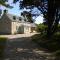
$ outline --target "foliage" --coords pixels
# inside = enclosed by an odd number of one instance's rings
[[[57,30],[58,31],[60,32],[60,25],[59,23]]]
[[[26,7],[24,8],[30,9],[34,9],[32,8],[36,7],[41,11],[44,16],[45,20],[47,22],[48,30],[47,28],[47,33],[48,37],[49,37],[55,33],[53,32],[57,32],[56,31],[58,24],[60,16],[59,11],[60,6],[59,8],[60,1],[56,0],[24,0],[20,2],[20,7],[22,8]],[[32,3],[32,1],[33,1],[33,2]],[[59,17],[58,18],[58,16],[59,16]]]
[[[41,33],[42,33],[46,32],[47,28],[47,26],[43,24],[38,24],[37,27],[37,31]]]
[[[8,0],[0,0],[0,4],[4,6],[6,6],[8,5],[4,3]]]
[[[13,0],[13,3],[15,3],[20,0]]]
[[[58,50],[52,54],[56,57],[55,60],[60,60],[60,50]]]
[[[41,35],[37,35],[35,36],[36,38],[33,38],[33,40],[34,40],[40,44],[42,44],[40,46],[43,45],[43,47],[47,48],[49,50],[55,51],[58,50],[60,48],[60,44],[59,43],[60,41],[59,40],[60,40],[59,36],[60,36],[60,32],[59,33],[57,31],[59,20],[60,19],[60,13],[59,12],[60,12],[60,1],[59,0],[23,0],[20,2],[20,8],[26,8],[29,9],[30,8],[30,9],[33,9],[34,7],[37,7],[42,13],[43,14],[46,21],[45,21],[47,26],[48,26],[48,29],[47,29],[47,34],[50,39],[48,40],[47,36],[46,36],[46,33],[43,34]],[[48,2],[47,4],[46,2]],[[48,5],[47,7],[46,5]],[[16,0],[17,1],[17,0]],[[33,1],[33,2],[32,1]],[[46,4],[45,3],[46,3]],[[37,39],[36,39],[37,38]]]
[[[26,21],[26,22],[30,22],[33,23],[32,18],[32,17],[31,13],[27,12],[28,11],[24,11],[20,14],[23,16],[24,16],[24,17]]]
[[[37,7],[41,12],[44,16],[45,19],[44,19],[46,23],[47,27],[48,25],[47,33],[48,37],[49,37],[55,33],[56,32],[59,21],[60,15],[59,11],[60,9],[59,10],[60,6],[59,3],[60,5],[60,1],[56,0],[21,0],[20,3],[20,8],[26,8],[31,10],[30,13],[34,7]],[[5,0],[1,0],[0,3],[1,5],[6,6],[5,2],[7,1]],[[15,3],[20,0],[14,0],[13,3]]]
[[[11,6],[8,4],[5,3],[9,1],[7,0],[0,0],[0,5],[1,5],[8,8],[13,8],[13,6]],[[2,13],[2,9],[0,9],[0,17]],[[13,1],[14,1],[15,0],[13,0]]]
[[[48,0],[48,9],[47,16],[48,22],[47,20],[48,29],[47,33],[50,37],[52,35],[56,32],[58,25],[60,17],[59,11],[60,9],[59,10],[59,5],[60,1],[56,0]]]
[[[8,4],[5,3],[9,0],[0,0],[0,5],[10,8],[14,8]]]
[[[0,41],[6,42],[5,41],[8,39],[4,37],[0,37]]]
[[[0,11],[0,17],[2,13],[2,12],[1,8]]]
[[[40,47],[41,48],[45,49],[45,51],[53,52],[53,54],[56,58],[56,60],[60,60],[60,29],[59,31],[60,27],[60,23],[58,26],[57,32],[54,33],[50,38],[49,40],[47,37],[47,33],[46,32],[42,34],[37,34],[33,36],[32,37],[32,41],[38,44]]]
[[[49,41],[46,34],[47,33],[35,35],[32,37],[32,40],[36,43],[40,45],[40,47],[42,47],[46,49],[51,52],[53,52],[59,50],[60,50],[60,32],[59,34],[58,32],[54,34],[50,39]]]
[[[60,1],[56,0],[21,0],[20,3],[20,8],[26,8],[31,10],[30,13],[34,7],[37,7],[41,12],[44,16],[45,20],[44,18],[45,21],[47,26],[48,26],[47,33],[48,37],[49,37],[55,33],[56,32],[59,21],[60,15],[59,11],[60,9],[59,10],[60,6],[59,3],[60,5]],[[5,1],[7,0],[1,0],[0,3],[1,4],[4,6],[6,6]],[[15,3],[20,0],[14,0],[13,3]]]

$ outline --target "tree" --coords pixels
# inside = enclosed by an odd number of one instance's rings
[[[60,1],[56,0],[48,0],[48,10],[47,14],[48,18],[47,16],[48,22],[47,20],[48,24],[48,29],[47,33],[49,36],[53,35],[54,32],[56,32],[58,25],[60,17],[59,10],[60,6],[59,8]]]
[[[0,0],[0,5],[10,8],[14,8],[8,4],[4,3],[9,1],[7,0]]]
[[[20,14],[23,16],[24,16],[24,17],[26,21],[26,22],[30,22],[33,23],[31,13],[27,12],[28,11],[24,11]]]
[[[40,32],[42,34],[46,33],[47,26],[42,23],[43,24],[38,24],[37,27],[37,32]]]
[[[53,35],[55,31],[56,32],[57,27],[59,22],[60,16],[60,12],[59,14],[60,10],[59,12],[60,8],[60,1],[58,0],[20,0],[20,4],[20,8],[23,9],[23,8],[30,9],[30,10],[34,8],[35,7],[37,7],[41,12],[44,16],[46,23],[48,27],[47,31],[47,35],[50,39],[51,35]],[[19,0],[14,0],[13,3],[17,3],[15,2],[19,1]]]
[[[9,1],[7,0],[0,0],[0,5],[4,6],[8,8],[14,8],[8,4],[5,3]],[[2,12],[1,8],[0,11],[0,17],[2,13]],[[15,0],[13,0],[13,1],[14,1]]]
[[[2,5],[6,7],[7,5],[5,2],[8,0],[0,0],[0,5]]]
[[[53,33],[56,32],[56,31],[59,21],[60,16],[59,11],[60,5],[59,7],[60,1],[58,0],[24,0],[20,2],[20,7],[22,8],[26,7],[25,8],[29,9],[33,9],[33,7],[37,7],[42,13],[43,14],[45,19],[47,23],[48,28],[47,31],[47,35],[50,39],[51,35],[55,34]],[[47,7],[47,5],[48,5],[48,6]]]

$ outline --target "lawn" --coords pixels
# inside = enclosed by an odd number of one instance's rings
[[[3,37],[0,37],[0,58],[2,58],[4,54],[4,51],[6,46],[7,38]]]

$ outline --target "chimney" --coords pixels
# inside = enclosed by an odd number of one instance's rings
[[[5,14],[9,11],[5,9],[4,11],[4,15]]]

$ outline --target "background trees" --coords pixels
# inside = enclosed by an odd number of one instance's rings
[[[21,14],[25,19],[26,22],[30,22],[33,23],[32,17],[31,13],[27,12],[28,11],[23,11]]]
[[[38,24],[37,27],[37,32],[40,32],[42,34],[46,33],[47,29],[47,26],[42,23],[43,24]]]
[[[60,5],[59,7],[60,1],[58,0],[24,0],[20,2],[20,7],[22,8],[26,7],[24,8],[30,9],[34,9],[32,8],[37,7],[41,12],[44,16],[45,20],[46,23],[48,27],[47,32],[47,36],[49,37],[54,34],[54,31],[55,33],[59,22],[60,16],[60,12],[59,14],[60,10],[59,12],[60,8]],[[32,3],[32,1],[33,1],[33,2]]]
[[[49,37],[54,34],[54,31],[55,33],[60,19],[60,1],[58,0],[20,0],[20,8],[20,9],[27,8],[25,9],[30,9],[29,13],[31,13],[31,12],[34,7],[38,8],[41,12],[41,14],[43,14],[45,19],[43,20],[45,20],[44,23],[48,26],[47,33],[48,38]],[[0,0],[0,4],[2,4],[4,6],[9,6],[4,3],[8,0],[2,0],[1,2]],[[14,0],[13,3],[17,3],[15,2],[19,1],[19,0]],[[30,16],[31,16],[31,15],[30,14]]]
[[[0,0],[0,5],[4,6],[8,8],[14,8],[5,2],[8,2],[8,0]],[[0,11],[0,17],[2,13],[2,12],[1,8]],[[13,1],[14,1],[15,0],[13,0]]]
[[[55,0],[51,1],[53,0],[48,0],[48,8],[47,17],[47,21],[48,25],[47,23],[48,27],[48,31],[47,32],[50,37],[54,32],[56,32],[57,27],[59,22],[60,16],[59,9],[60,11],[59,7],[60,9],[59,5],[60,1],[59,0]]]
[[[8,8],[14,8],[11,6],[7,3],[5,3],[9,1],[7,0],[0,0],[0,5],[4,6]],[[14,1],[15,0],[13,0],[13,1]]]
[[[7,4],[5,2],[8,0],[0,0],[0,5],[2,5],[6,7],[7,7]]]

